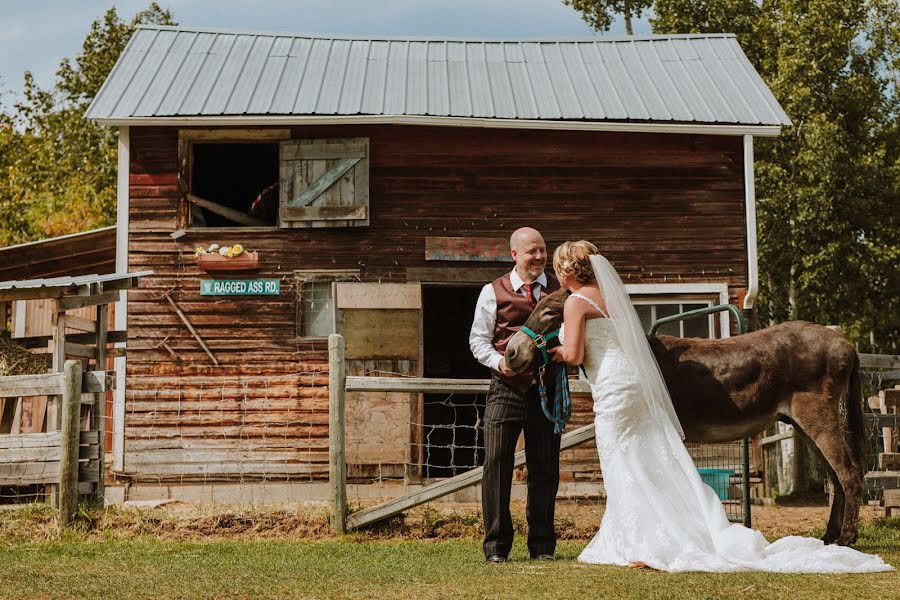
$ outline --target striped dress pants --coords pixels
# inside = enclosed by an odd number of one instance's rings
[[[487,395],[484,422],[485,455],[482,488],[482,505],[485,534],[483,545],[485,556],[499,555],[507,558],[513,543],[513,526],[510,511],[510,500],[515,448],[520,433],[524,430],[527,471],[527,499],[526,518],[528,526],[528,548],[531,556],[554,553],[556,544],[554,523],[555,501],[559,483],[559,464],[560,436],[553,433],[553,425],[543,414],[537,387],[533,386],[524,394],[494,375]]]

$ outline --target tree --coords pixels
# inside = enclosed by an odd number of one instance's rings
[[[563,5],[570,6],[580,12],[584,21],[595,31],[608,31],[614,19],[616,14],[621,14],[624,18],[627,35],[633,35],[632,20],[641,16],[644,11],[653,5],[653,0],[563,0]]]
[[[53,90],[44,90],[38,86],[28,71],[24,77],[23,101],[14,105],[11,114],[4,110],[0,125],[0,215],[3,225],[0,235],[0,243],[9,244],[55,236],[113,224],[115,219],[117,149],[117,130],[104,128],[83,118],[83,114],[122,51],[137,25],[143,23],[174,24],[171,13],[153,3],[128,23],[121,21],[114,7],[93,22],[80,53],[72,60],[66,58],[61,63]]]
[[[898,48],[900,37],[898,0],[788,0],[755,2],[751,0],[656,0],[652,26],[660,33],[734,32],[752,62],[794,123],[777,138],[757,140],[756,173],[761,283],[759,313],[766,322],[797,318],[842,325],[845,333],[864,350],[896,352],[900,328],[900,284],[896,266],[900,261],[900,145],[898,141]]]
[[[900,334],[900,273],[896,266],[900,261],[900,124],[900,4],[895,0],[657,0],[641,4],[640,10],[652,10],[651,24],[655,33],[734,32],[746,54],[793,121],[777,138],[757,140],[755,146],[760,272],[759,317],[769,323],[795,318],[842,325],[845,333],[864,351],[896,353]],[[594,0],[563,0],[581,12],[584,19],[596,29],[607,30],[615,14],[625,14],[623,3]]]

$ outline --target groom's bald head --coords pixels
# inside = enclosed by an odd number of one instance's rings
[[[516,271],[525,282],[530,282],[539,277],[546,267],[547,259],[547,251],[543,237],[536,229],[529,227],[523,227],[514,231],[510,239],[510,248],[511,254],[516,263]]]
[[[511,251],[520,249],[522,245],[538,240],[543,243],[543,238],[539,232],[535,229],[530,227],[522,227],[513,232],[510,239],[510,247]]]

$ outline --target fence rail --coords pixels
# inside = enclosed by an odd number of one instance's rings
[[[491,381],[486,379],[472,380],[411,377],[390,377],[346,376],[344,369],[344,341],[342,336],[334,333],[329,339],[329,459],[330,463],[332,531],[338,534],[386,519],[422,504],[454,493],[479,483],[483,477],[483,467],[476,467],[378,505],[347,514],[344,396],[347,392],[374,392],[424,394],[487,394]],[[592,441],[595,436],[595,425],[590,423],[561,436],[561,451]],[[733,501],[743,505],[748,503],[750,479],[747,448],[745,439],[742,444],[741,473],[740,478],[730,477],[730,481],[739,481],[742,489],[742,500]],[[590,395],[590,387],[586,381],[574,380],[569,382],[572,395]],[[514,455],[514,467],[526,465],[526,452],[520,451]],[[738,519],[749,525],[749,506]]]

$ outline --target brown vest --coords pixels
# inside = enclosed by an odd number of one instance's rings
[[[492,342],[495,349],[500,353],[504,353],[509,340],[526,322],[532,311],[528,300],[523,293],[517,292],[513,289],[511,281],[511,274],[508,273],[496,279],[491,283],[496,299],[496,323]],[[534,372],[527,371],[512,377],[506,377],[494,372],[499,377],[520,391],[527,391],[532,385],[534,378]],[[542,288],[541,295],[554,292],[560,288],[559,283],[554,275],[546,272],[547,282],[547,288]]]

